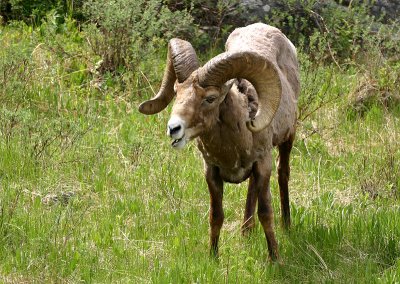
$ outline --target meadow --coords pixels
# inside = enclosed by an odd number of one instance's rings
[[[389,64],[379,57],[369,57],[367,64],[348,67],[319,63],[300,49],[302,91],[299,107],[298,132],[291,158],[290,196],[291,200],[292,226],[288,233],[279,227],[279,192],[275,169],[271,180],[276,230],[281,259],[279,263],[267,262],[267,246],[259,223],[249,237],[242,237],[240,230],[248,183],[225,186],[224,195],[225,222],[222,229],[219,261],[212,259],[208,253],[208,222],[209,200],[200,153],[192,142],[182,151],[172,150],[166,131],[169,109],[155,116],[143,116],[137,110],[138,104],[153,95],[159,86],[165,62],[166,47],[150,52],[136,72],[124,72],[99,74],[97,69],[100,59],[92,54],[85,37],[72,21],[59,26],[49,21],[38,28],[18,23],[0,27],[0,217],[0,283],[319,283],[400,283],[400,136],[399,63]]]

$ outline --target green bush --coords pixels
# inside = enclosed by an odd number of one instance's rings
[[[55,10],[59,16],[60,14],[59,21],[62,22],[66,16],[81,20],[83,19],[81,10],[84,0],[15,0],[5,0],[0,2],[0,15],[4,22],[8,22],[12,20],[22,20],[29,24],[37,25],[41,24],[42,19],[46,18],[48,11]]]
[[[98,69],[102,73],[109,71],[114,72],[123,67],[129,70],[137,70],[138,66],[142,60],[156,48],[165,42],[161,39],[167,39],[190,32],[192,29],[192,18],[186,10],[173,12],[159,0],[116,0],[110,1],[102,0],[98,1],[90,0],[84,4],[84,11],[90,22],[85,27],[85,33],[88,41],[94,53],[98,55],[102,58],[102,62]]]
[[[306,51],[315,57],[316,60],[333,61],[338,64],[354,60],[356,56],[364,46],[364,38],[373,36],[373,30],[381,25],[369,14],[370,7],[368,3],[363,2],[352,5],[344,6],[332,1],[323,2],[314,0],[310,1],[304,0],[279,1],[279,9],[274,9],[272,15],[266,19],[269,23],[278,27],[293,41],[296,46],[300,46]]]
[[[240,4],[241,0],[169,0],[166,2],[170,10],[175,11],[189,10],[192,16],[199,27],[199,36],[191,38],[192,45],[195,45],[197,50],[205,51],[211,47],[213,49],[223,49],[225,41],[230,32],[236,27],[245,25],[245,21],[241,14],[243,8]]]

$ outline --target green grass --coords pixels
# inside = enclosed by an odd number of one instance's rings
[[[9,283],[89,282],[98,283],[298,283],[398,283],[400,279],[400,111],[397,105],[387,108],[376,102],[361,115],[353,111],[348,95],[356,88],[358,77],[354,72],[321,67],[317,70],[303,69],[303,100],[301,106],[312,113],[298,125],[298,133],[292,156],[292,175],[290,183],[292,228],[287,234],[279,227],[279,196],[276,173],[271,180],[276,229],[281,258],[281,264],[268,263],[265,239],[259,224],[248,238],[241,237],[240,229],[246,194],[246,184],[225,186],[224,205],[226,219],[222,230],[219,262],[208,256],[208,193],[203,175],[201,157],[193,142],[183,151],[173,151],[165,134],[168,111],[151,117],[140,115],[136,109],[138,104],[137,88],[145,98],[152,96],[142,76],[128,75],[120,77],[135,85],[124,86],[110,77],[100,91],[91,86],[92,75],[83,70],[92,63],[70,55],[57,55],[36,49],[36,55],[46,58],[49,67],[31,53],[38,45],[29,41],[27,29],[5,28],[0,36],[4,48],[1,52],[0,130],[0,282]],[[331,102],[312,112],[325,96],[333,98]],[[163,68],[155,64],[151,72],[161,77]],[[76,55],[85,52],[84,47],[75,47]],[[305,98],[316,95],[308,104]]]

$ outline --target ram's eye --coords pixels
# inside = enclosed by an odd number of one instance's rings
[[[209,96],[207,97],[203,100],[209,104],[213,103],[216,99],[218,97],[214,96]]]

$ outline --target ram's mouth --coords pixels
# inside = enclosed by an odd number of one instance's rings
[[[173,140],[173,142],[171,144],[172,147],[177,148],[181,148],[186,144],[185,137],[186,136],[182,136],[181,138]]]
[[[183,137],[182,138],[174,140],[171,144],[173,147],[177,146],[178,143],[182,141]]]

